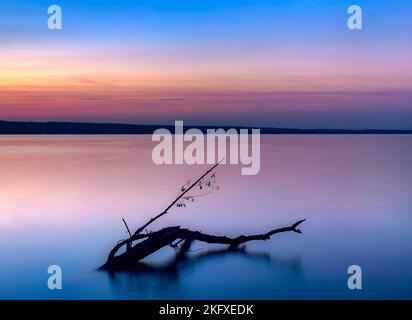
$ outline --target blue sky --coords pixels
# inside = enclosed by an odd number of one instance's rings
[[[216,123],[312,127],[385,127],[412,128],[412,67],[411,59],[412,1],[343,1],[265,0],[167,1],[89,0],[23,1],[17,0],[0,2],[0,98],[0,119],[15,119],[135,122],[170,122],[180,117],[194,123]],[[350,31],[346,26],[348,5],[357,3],[363,8],[363,31]],[[63,8],[63,31],[47,30],[47,6],[57,4]]]

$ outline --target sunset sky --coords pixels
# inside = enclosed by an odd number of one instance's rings
[[[5,1],[0,1],[0,120],[67,121],[168,124],[181,119],[191,124],[242,125],[311,128],[375,128],[412,129],[412,0],[365,0],[361,1],[331,0],[213,0],[206,1],[190,0],[110,0],[21,0]],[[362,6],[364,28],[360,31],[350,31],[346,25],[348,6],[355,3]],[[60,5],[63,10],[63,31],[50,31],[47,27],[47,9],[50,4]]]

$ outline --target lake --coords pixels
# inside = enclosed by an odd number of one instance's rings
[[[277,227],[287,226],[302,218],[308,219],[301,226],[302,234],[284,233],[276,235],[269,241],[248,243],[245,252],[210,253],[222,247],[196,242],[191,249],[191,261],[178,270],[141,273],[120,272],[113,275],[96,269],[104,263],[109,251],[117,241],[128,236],[122,218],[134,230],[165,209],[176,196],[183,184],[200,176],[209,166],[155,166],[150,155],[155,144],[149,136],[0,136],[0,299],[318,299],[412,299],[412,136],[392,135],[286,135],[262,136],[260,173],[255,176],[242,176],[238,165],[222,165],[216,170],[218,189],[190,204],[185,208],[175,208],[149,228],[154,231],[166,226],[178,225],[207,233],[232,236],[265,232]],[[47,267],[56,264],[63,269],[63,291],[50,291],[47,286]],[[349,265],[359,265],[362,269],[362,290],[349,290],[347,284]],[[158,265],[174,256],[173,248],[164,248],[147,261]]]

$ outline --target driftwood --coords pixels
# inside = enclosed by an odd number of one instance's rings
[[[175,248],[178,252],[176,258],[178,260],[184,258],[194,240],[207,243],[228,245],[230,250],[235,250],[240,245],[250,241],[259,240],[269,240],[273,235],[284,232],[291,232],[302,233],[297,227],[306,220],[300,220],[288,227],[278,228],[262,234],[250,235],[243,235],[233,238],[225,236],[218,236],[190,230],[179,226],[167,227],[155,232],[150,232],[142,233],[148,226],[161,217],[167,214],[169,210],[181,200],[189,198],[186,194],[196,186],[201,186],[203,179],[212,173],[212,171],[220,164],[217,163],[187,188],[182,188],[181,193],[166,209],[139,228],[132,234],[125,220],[122,219],[126,227],[129,237],[118,242],[110,252],[106,262],[100,269],[112,270],[129,269],[135,269],[138,265],[139,261],[156,252],[162,248],[168,246]]]

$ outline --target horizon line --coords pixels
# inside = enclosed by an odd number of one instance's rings
[[[50,131],[57,130],[56,133],[73,131],[74,135],[79,128],[63,128],[64,125],[73,125],[82,126],[85,130],[84,126],[92,126],[96,129],[96,127],[111,126],[115,126],[119,129],[127,127],[134,127],[134,129],[142,128],[174,128],[176,124],[163,125],[165,124],[145,124],[127,123],[105,122],[71,121],[43,121],[1,120],[0,118],[0,134],[4,134],[4,129],[2,124],[18,125],[20,128],[9,128],[5,131],[11,131],[15,130],[17,133],[23,129],[30,131],[29,125],[36,126],[38,128],[32,128],[33,132],[40,129],[38,126],[54,126],[53,128],[47,127],[41,128],[44,130]],[[263,130],[262,134],[274,132],[272,133],[293,133],[293,131],[297,132],[320,133],[324,132],[327,133],[381,133],[408,133],[412,134],[412,129],[381,129],[373,128],[353,129],[331,128],[297,128],[275,127],[258,126],[236,125],[195,125],[189,124],[185,126],[191,128],[208,129],[206,128],[214,129],[219,128],[226,129],[230,128],[239,129],[258,129]],[[127,132],[125,131],[112,132],[115,133],[122,134],[127,134]],[[134,133],[144,133],[142,132],[131,132]],[[38,134],[37,132],[31,134]]]

